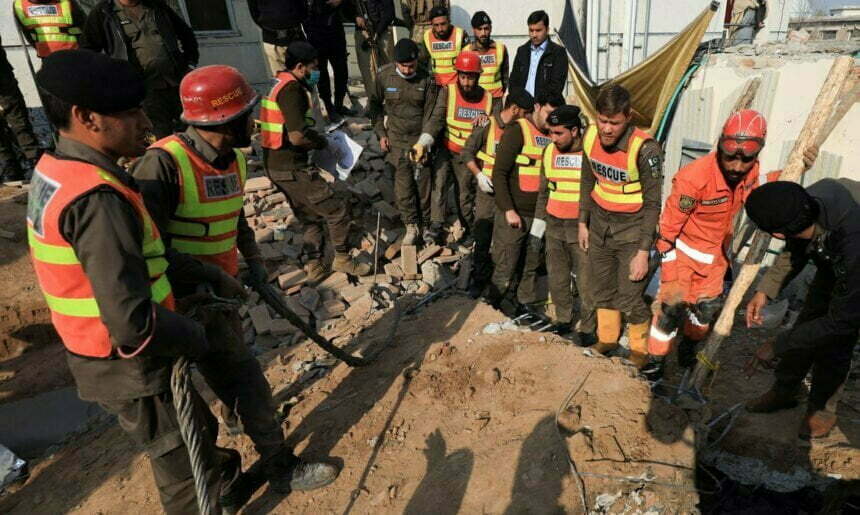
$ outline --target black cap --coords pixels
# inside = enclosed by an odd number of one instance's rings
[[[508,96],[509,100],[522,109],[533,110],[535,102],[533,96],[526,90],[521,88],[511,89]]]
[[[299,61],[306,62],[312,61],[318,57],[318,51],[307,41],[300,40],[290,43],[287,49],[287,52],[289,56]]]
[[[418,54],[419,50],[417,45],[412,39],[404,38],[397,42],[394,48],[394,61],[400,63],[410,62],[418,59]]]
[[[581,127],[581,122],[580,115],[581,111],[578,106],[568,105],[563,105],[553,110],[549,115],[547,119],[547,124],[554,126],[562,126],[570,128],[575,127]]]
[[[36,75],[36,82],[39,88],[68,104],[75,105],[103,114],[116,113],[141,106],[145,95],[145,87],[143,77],[128,61],[111,58],[107,55],[86,50],[65,50],[55,52],[43,59],[41,69]]]
[[[471,20],[471,25],[473,28],[477,28],[483,25],[492,23],[490,18],[485,11],[477,11],[473,16]]]
[[[429,21],[437,17],[443,16],[448,17],[449,13],[448,9],[443,6],[435,6],[430,10],[429,17]]]
[[[814,224],[819,212],[819,207],[815,200],[803,187],[796,183],[785,181],[775,181],[756,188],[749,196],[745,204],[746,213],[753,222],[762,230],[769,233],[780,233],[787,236],[792,236],[802,232]]]

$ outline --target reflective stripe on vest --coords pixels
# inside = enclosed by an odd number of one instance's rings
[[[516,121],[521,126],[523,137],[523,146],[520,153],[515,160],[518,165],[518,183],[521,190],[525,192],[536,192],[539,190],[541,162],[543,155],[543,149],[551,142],[550,138],[546,136],[527,118],[521,118]]]
[[[298,80],[290,72],[280,71],[276,77],[276,83],[267,97],[261,100],[260,117],[259,123],[261,130],[261,146],[273,150],[281,149],[284,145],[283,135],[285,124],[285,118],[278,104],[278,96],[283,88],[290,83]],[[310,95],[307,91],[309,109],[305,112],[305,127],[313,127],[315,123],[312,111],[312,101]]]
[[[50,3],[34,3],[27,0],[14,0],[14,11],[21,24],[30,34],[34,42],[38,57],[43,58],[58,50],[74,49],[78,48],[77,36],[81,34],[81,29],[75,26],[72,14],[72,6],[70,0],[62,0]]]
[[[482,113],[489,116],[492,109],[493,97],[485,90],[482,100],[475,102],[469,102],[461,95],[459,85],[455,83],[447,86],[448,103],[446,113],[446,147],[454,153],[460,153],[468,138],[473,131],[473,123],[475,118]]]
[[[492,172],[495,161],[495,156],[496,148],[503,134],[503,130],[496,121],[495,116],[490,116],[490,123],[486,135],[486,142],[483,149],[477,152],[476,158],[482,160],[482,172],[488,177],[492,177]]]
[[[38,163],[32,180],[27,212],[28,238],[33,265],[41,288],[52,315],[52,321],[66,348],[76,354],[89,357],[104,358],[112,356],[113,350],[108,329],[101,320],[98,302],[94,295],[91,284],[72,246],[65,239],[60,228],[61,216],[66,207],[95,188],[109,186],[126,199],[136,212],[142,228],[141,245],[150,281],[150,292],[152,300],[172,310],[174,303],[170,284],[165,274],[168,264],[164,256],[165,250],[157,228],[148,213],[139,193],[126,186],[110,173],[93,165],[79,161],[58,159],[45,153]]]
[[[482,72],[479,79],[479,84],[491,93],[494,97],[498,98],[503,95],[502,86],[502,72],[501,65],[504,59],[505,47],[501,42],[493,42],[494,47],[483,51],[477,50],[475,44],[471,43],[464,48],[464,50],[473,51],[479,54],[482,65]]]
[[[577,219],[579,214],[581,170],[582,166],[582,152],[560,153],[552,142],[544,151],[543,170],[548,182],[549,193],[546,208],[547,213],[562,219]]]
[[[229,274],[235,276],[238,272],[238,259],[236,245],[238,218],[242,212],[244,187],[247,174],[246,158],[241,151],[235,149],[235,160],[227,170],[220,170],[208,163],[179,136],[173,135],[156,142],[151,148],[160,148],[168,152],[177,164],[180,188],[179,203],[168,224],[167,230],[170,236],[170,246],[179,251],[218,265]]]
[[[431,58],[431,70],[435,78],[438,85],[442,86],[447,85],[456,78],[456,72],[454,68],[454,61],[459,54],[462,48],[462,43],[464,34],[462,29],[455,26],[446,40],[437,39],[433,33],[432,28],[425,31],[423,39],[426,48]]]
[[[641,146],[652,137],[638,128],[634,128],[628,143],[628,151],[624,152],[619,150],[612,153],[605,152],[599,141],[596,125],[590,125],[584,136],[584,150],[591,162],[593,171],[596,181],[591,196],[599,206],[608,211],[630,213],[637,212],[642,208],[643,199],[637,161]]]

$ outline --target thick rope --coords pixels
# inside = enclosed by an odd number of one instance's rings
[[[180,357],[174,364],[171,379],[171,387],[173,395],[173,401],[177,414],[179,425],[180,433],[188,451],[193,475],[198,507],[201,515],[210,515],[212,506],[205,476],[206,462],[202,449],[201,437],[204,432],[201,421],[195,415],[193,395],[193,385],[191,381],[190,362],[186,357]]]

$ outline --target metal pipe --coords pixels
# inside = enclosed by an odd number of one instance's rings
[[[628,70],[633,67],[635,44],[636,27],[638,10],[638,0],[628,0],[627,29],[624,35],[624,44],[626,51],[626,69]]]

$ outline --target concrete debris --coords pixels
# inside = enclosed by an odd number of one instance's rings
[[[316,285],[309,284],[304,266],[311,258],[305,253],[304,240],[305,226],[295,215],[287,197],[263,172],[258,156],[249,149],[249,176],[246,182],[243,212],[270,273],[269,280],[279,287],[289,308],[307,323],[331,338],[344,337],[347,343],[369,314],[391,308],[401,295],[426,295],[454,282],[462,289],[467,288],[471,266],[471,248],[461,242],[465,231],[458,221],[452,219],[442,239],[449,245],[411,246],[400,248],[405,231],[396,204],[393,177],[386,170],[385,157],[369,124],[351,121],[345,127],[365,149],[351,174],[345,181],[320,173],[338,195],[343,195],[350,202],[355,226],[352,255],[355,260],[373,265],[377,258],[377,275],[355,278],[339,272],[332,273]],[[255,291],[240,311],[245,339],[251,343],[256,337],[261,344],[257,349],[274,348],[303,340],[303,334],[263,303]],[[382,216],[377,239],[377,211]],[[16,236],[0,232],[0,239]]]
[[[2,492],[3,488],[21,479],[27,477],[28,471],[27,462],[21,459],[10,450],[0,443],[0,492]]]

